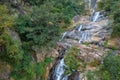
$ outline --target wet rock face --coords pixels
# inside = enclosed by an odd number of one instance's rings
[[[63,43],[59,43],[59,47],[61,45],[62,49],[59,51],[59,55],[57,59],[56,57],[56,60],[53,66],[50,71],[49,75],[49,79],[47,80],[62,80],[62,79],[64,76],[65,69],[64,66],[65,68],[64,57],[63,59],[66,49],[62,47],[64,47],[67,46],[62,44]]]
[[[67,39],[75,40],[79,42],[79,43],[83,42],[84,44],[84,42],[93,43],[101,43],[101,41],[104,41],[105,37],[110,35],[110,33],[111,32],[107,31],[107,28],[106,23],[109,21],[106,20],[102,20],[104,21],[96,22],[89,22],[89,24],[84,24],[86,23],[82,24],[81,24],[74,29],[70,31],[67,31],[67,32],[64,38],[65,38],[67,42]]]
[[[85,62],[90,63],[88,62],[93,62],[95,60],[100,60],[104,54],[105,52],[106,51],[102,48],[99,48],[99,46],[93,45],[88,45],[90,46],[80,44],[74,43],[74,46],[78,48],[79,49],[80,49],[78,56],[78,59],[80,59]]]

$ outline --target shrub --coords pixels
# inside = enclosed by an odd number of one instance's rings
[[[80,62],[77,58],[79,51],[80,50],[75,47],[71,47],[66,54],[64,60],[65,58],[65,64],[67,65],[68,69],[66,70],[66,74],[68,74],[72,71],[74,70],[78,70],[78,69],[80,66]]]
[[[108,53],[108,55],[104,58],[103,63],[100,67],[99,71],[99,75],[102,80],[119,80],[120,78],[120,56],[118,55],[116,55],[112,53]]]

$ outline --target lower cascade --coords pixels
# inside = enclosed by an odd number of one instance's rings
[[[74,44],[78,45],[84,43],[89,43],[101,46],[104,41],[105,36],[109,35],[110,33],[109,34],[106,30],[106,28],[108,21],[107,19],[103,19],[102,15],[103,15],[102,13],[98,11],[99,12],[93,12],[92,16],[90,16],[91,20],[89,20],[89,18],[83,21],[82,20],[79,22],[83,22],[76,26],[75,27],[73,30],[69,31],[67,31],[64,33],[63,34],[62,39],[61,37],[60,42],[64,43],[64,45],[66,45],[70,48],[72,44]],[[80,78],[79,75],[78,76],[76,75],[75,74],[74,78],[72,78],[69,76],[73,74],[72,73],[67,75],[66,76],[65,71],[67,67],[67,65],[65,65],[64,58],[65,53],[62,53],[63,54],[61,58],[61,53],[60,54],[60,59],[59,57],[55,64],[51,70],[51,72],[48,80],[88,80],[86,79],[82,79],[82,75],[81,73],[80,77],[81,76]],[[98,53],[99,54],[94,54],[94,56],[92,56],[90,53],[90,56],[98,58],[100,58],[98,57],[102,55]],[[90,2],[89,6],[89,8],[91,4],[91,0],[88,1]],[[75,72],[73,69],[73,73],[77,74],[76,73],[78,72]],[[95,5],[96,0],[93,1],[95,1],[94,3],[94,7]],[[68,49],[67,47],[66,51]],[[99,53],[99,50],[98,51]],[[89,62],[89,59],[88,60]]]
[[[65,71],[64,66],[65,66],[64,59],[61,59],[58,63],[56,68],[55,66],[55,70],[54,77],[55,75],[55,80],[61,80],[63,75]]]

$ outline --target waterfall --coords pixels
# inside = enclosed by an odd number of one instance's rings
[[[79,43],[81,43],[83,41],[84,37],[84,35],[86,34],[82,33],[82,37],[79,39]]]
[[[93,22],[95,22],[99,19],[100,15],[100,12],[95,12],[93,16],[93,20],[92,18]]]
[[[61,39],[59,40],[62,41],[63,40],[67,33],[68,32],[64,32]]]
[[[60,40],[61,41],[65,38],[66,40],[67,36],[69,38],[75,39],[73,40],[77,39],[75,37],[77,36],[77,38],[78,43],[81,43],[86,41],[87,40],[91,41],[89,40],[91,40],[91,36],[90,31],[87,31],[91,29],[91,25],[90,27],[85,25],[86,24],[81,23],[83,24],[80,24],[76,29],[69,31],[71,32],[68,31],[64,32]],[[50,73],[50,79],[48,80],[69,80],[69,75],[65,75],[65,69],[64,56],[63,58],[58,60],[56,65],[54,65],[54,67],[52,71],[52,73]],[[98,21],[100,16],[100,12],[95,12],[96,2],[98,0],[85,0],[85,2],[86,2],[89,9],[93,9],[93,13],[92,14],[94,15],[91,16],[92,22],[94,22]],[[70,34],[69,35],[69,36],[66,35]]]
[[[78,31],[81,31],[82,27],[84,26],[82,25],[80,25],[78,29]]]
[[[89,9],[91,13],[91,15],[94,11],[95,13],[96,3],[97,0],[84,0],[86,4],[86,9],[88,10]]]
[[[65,66],[64,61],[64,59],[61,59],[57,65],[57,67],[55,67],[55,73],[54,71],[55,80],[61,80],[65,71],[64,66]]]

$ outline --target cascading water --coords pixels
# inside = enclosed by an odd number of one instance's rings
[[[100,15],[100,12],[95,12],[93,16],[93,22],[95,22],[99,19]]]
[[[59,40],[62,41],[63,40],[67,33],[68,32],[64,32],[61,39]]]
[[[64,59],[61,59],[55,68],[55,70],[54,74],[55,80],[62,80],[63,75],[65,71],[64,66],[65,66]]]
[[[65,54],[66,50],[65,49],[61,51],[60,50],[60,54],[58,58],[56,63],[55,64],[55,68],[54,66],[51,72],[50,76],[48,80],[67,80],[67,77],[64,77],[65,69],[64,57],[63,59],[64,56],[63,55]],[[62,39],[64,35],[65,36],[64,34],[62,37]]]
[[[82,25],[80,25],[78,29],[78,31],[81,31],[82,27],[84,26]]]
[[[91,14],[94,12],[95,12],[96,5],[96,1],[98,0],[85,0],[86,6],[86,8],[90,10]]]
[[[48,80],[69,80],[69,76],[68,78],[69,75],[65,75],[65,69],[64,56],[63,58],[58,60],[56,66],[55,64],[54,68],[50,74],[50,79]],[[72,31],[70,32],[72,33],[67,32],[63,33],[62,38],[59,40],[61,41],[66,37],[64,36],[72,34],[71,37],[72,38],[74,38],[75,35],[77,35],[78,41],[80,43],[85,41],[86,40],[90,40],[90,32],[88,31],[90,28],[92,27],[87,27],[87,28],[88,30],[85,30],[84,29],[86,26],[84,24],[80,24],[77,29],[76,31],[76,29]],[[93,11],[95,11],[96,0],[85,0],[85,2],[89,2],[88,5],[89,3],[88,7],[90,8],[93,8]],[[94,12],[91,18],[92,18],[92,21],[95,22],[99,19],[100,13],[101,12]]]

